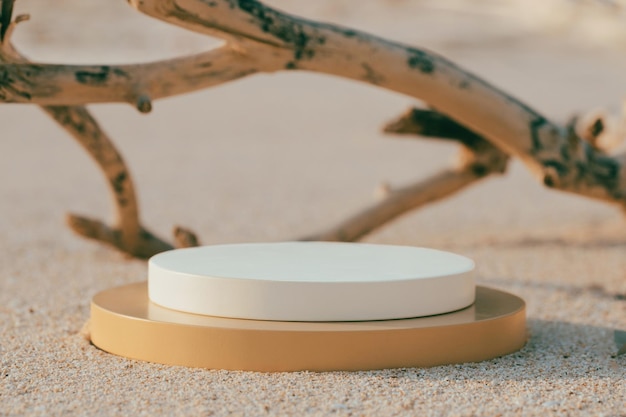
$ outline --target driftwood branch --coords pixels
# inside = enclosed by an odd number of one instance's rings
[[[42,109],[48,114],[74,138],[88,153],[96,163],[107,179],[107,185],[113,199],[115,211],[114,226],[109,227],[99,221],[70,214],[67,219],[68,224],[72,230],[85,237],[102,241],[132,255],[139,257],[147,257],[164,250],[171,249],[171,246],[144,229],[140,224],[138,212],[138,204],[130,174],[121,156],[109,138],[86,109],[80,106],[43,106]]]
[[[86,108],[82,106],[41,106],[42,110],[50,116],[74,138],[92,158],[107,179],[107,185],[114,202],[115,219],[113,226],[108,226],[99,221],[72,214],[67,215],[68,226],[79,235],[105,243],[136,257],[145,258],[173,247],[140,225],[138,204],[130,173],[117,149]],[[6,7],[6,3],[2,3],[1,32],[0,63],[25,63],[29,61],[16,50],[9,41],[16,24],[27,19],[27,16],[18,16],[15,21],[11,20],[11,7]],[[196,236],[189,232],[177,232],[180,237],[177,241],[181,240],[183,235]]]
[[[626,179],[620,170],[624,157],[609,158],[578,137],[570,135],[568,130],[556,124],[520,101],[435,53],[392,42],[361,32],[332,25],[305,20],[268,7],[254,0],[226,0],[207,2],[199,0],[135,0],[130,3],[140,11],[159,19],[198,32],[221,37],[245,45],[265,46],[267,62],[282,63],[282,68],[316,71],[362,81],[424,100],[452,119],[476,132],[508,154],[520,158],[533,173],[547,186],[623,205]]]
[[[501,174],[505,172],[509,157],[480,136],[438,112],[416,109],[411,109],[403,115],[387,124],[384,131],[390,133],[412,135],[456,141],[462,145],[455,165],[435,175],[405,187],[389,190],[383,200],[344,221],[337,226],[325,232],[307,237],[302,240],[353,241],[359,239],[401,215],[427,204],[441,200],[491,174]]]
[[[211,87],[255,73],[254,61],[229,47],[223,47],[196,55],[144,64],[122,65],[71,65],[4,63],[0,68],[0,100],[5,102],[22,103],[32,103],[42,105],[78,105],[88,103],[120,102],[130,104],[142,112],[148,112],[152,109],[151,101],[158,99],[183,94]]]
[[[626,175],[622,168],[626,160],[626,155],[609,156],[595,141],[604,128],[601,122],[591,124],[579,134],[574,123],[564,126],[554,123],[527,105],[434,52],[401,44],[348,28],[303,19],[269,7],[255,0],[130,0],[131,5],[145,14],[189,30],[225,39],[225,46],[197,55],[137,65],[59,65],[28,63],[22,60],[3,59],[0,69],[0,101],[38,104],[46,106],[73,106],[89,103],[118,102],[128,103],[145,112],[151,109],[153,100],[210,87],[260,72],[303,70],[334,75],[364,82],[420,99],[437,109],[437,112],[413,110],[388,126],[386,131],[452,139],[462,144],[459,161],[456,165],[430,178],[391,192],[385,200],[350,219],[328,232],[316,235],[315,239],[354,240],[407,211],[451,194],[487,175],[504,171],[509,157],[518,157],[539,180],[549,187],[616,204],[622,208],[626,207]],[[75,219],[74,224],[89,225],[82,230],[112,244],[116,235],[98,223]],[[134,228],[141,237],[142,229],[137,219],[123,230]],[[6,46],[9,31],[3,23],[0,32]],[[4,7],[13,1],[3,0],[3,12],[0,21],[5,22]],[[194,238],[180,238],[186,244],[194,244]],[[120,215],[138,218],[137,213]]]

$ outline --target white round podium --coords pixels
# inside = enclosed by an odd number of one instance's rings
[[[219,369],[271,372],[278,371],[299,371],[362,370],[417,366],[421,367],[486,360],[519,350],[526,342],[525,301],[506,292],[475,286],[472,275],[474,264],[470,259],[449,253],[423,248],[361,244],[306,242],[280,243],[221,245],[175,250],[157,255],[150,259],[148,281],[105,290],[93,296],[91,307],[90,338],[94,345],[107,352],[129,358],[164,364]]]
[[[152,302],[167,308],[194,314],[244,319],[284,321],[361,321],[397,319],[428,316],[447,313],[465,308],[474,303],[475,291],[473,276],[474,264],[472,260],[458,255],[430,249],[400,246],[318,242],[272,243],[220,245],[181,249],[162,253],[150,258],[148,279],[149,297]]]

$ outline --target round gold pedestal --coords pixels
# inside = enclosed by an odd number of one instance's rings
[[[260,371],[295,371],[364,370],[405,367],[423,367],[447,364],[480,361],[511,353],[522,348],[526,340],[525,302],[512,294],[484,287],[476,287],[476,304],[457,312],[422,318],[359,322],[286,322],[233,319],[190,314],[167,309],[150,302],[147,293],[147,284],[143,282],[102,291],[93,298],[91,306],[91,337],[93,344],[105,351],[125,357],[164,364],[217,369]]]

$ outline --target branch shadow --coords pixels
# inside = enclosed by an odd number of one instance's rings
[[[544,238],[538,237],[525,237],[520,239],[510,240],[490,239],[479,246],[513,249],[552,247],[565,247],[585,249],[597,249],[620,248],[626,248],[626,239],[614,238],[597,238],[592,240],[576,239],[561,237],[548,237]],[[472,247],[477,246],[474,243]]]
[[[536,319],[528,319],[529,338],[527,343],[520,351],[494,359],[481,362],[442,366],[424,369],[416,368],[376,371],[380,377],[417,379],[439,381],[443,378],[450,380],[468,380],[496,382],[518,381],[551,381],[576,380],[584,377],[591,380],[606,379],[623,380],[626,376],[626,355],[619,355],[614,335],[619,329],[570,323],[566,322]]]
[[[626,293],[613,292],[608,290],[600,284],[579,285],[566,283],[560,283],[540,281],[512,281],[508,279],[489,278],[481,277],[478,283],[490,286],[509,287],[514,283],[529,289],[563,293],[569,296],[574,297],[584,294],[590,295],[596,298],[607,299],[622,301],[626,300]]]

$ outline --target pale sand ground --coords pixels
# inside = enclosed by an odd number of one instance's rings
[[[517,163],[504,178],[492,179],[446,201],[411,214],[367,239],[372,242],[427,246],[466,254],[479,262],[479,283],[514,292],[527,300],[530,340],[521,352],[482,363],[432,368],[363,372],[264,374],[167,367],[123,359],[97,350],[79,335],[92,295],[101,289],[146,279],[146,264],[72,235],[61,221],[66,210],[108,218],[109,204],[101,176],[74,142],[34,107],[3,105],[0,109],[2,136],[0,143],[0,415],[96,414],[101,415],[484,415],[626,415],[626,356],[615,357],[614,329],[626,329],[626,221],[616,209],[573,196],[544,191]],[[282,74],[256,77],[200,93],[158,102],[148,117],[120,104],[92,108],[122,150],[137,182],[146,224],[165,236],[176,222],[195,228],[206,244],[287,239],[309,233],[336,221],[371,201],[373,188],[382,179],[398,184],[426,175],[446,163],[455,150],[447,144],[385,138],[378,130],[383,122],[401,112],[413,100],[359,84],[307,74]],[[554,119],[563,120],[573,112],[606,105],[618,106],[625,91],[624,30],[607,30],[616,20],[598,20],[596,25],[560,25],[563,10],[525,9],[516,2],[492,12],[468,9],[466,2],[332,1],[279,3],[284,7],[313,17],[340,22],[439,51],[522,98]],[[136,14],[121,1],[62,1],[22,0],[17,6],[34,14],[17,35],[16,42],[32,56],[48,61],[107,62],[150,59],[202,49],[211,43]]]

